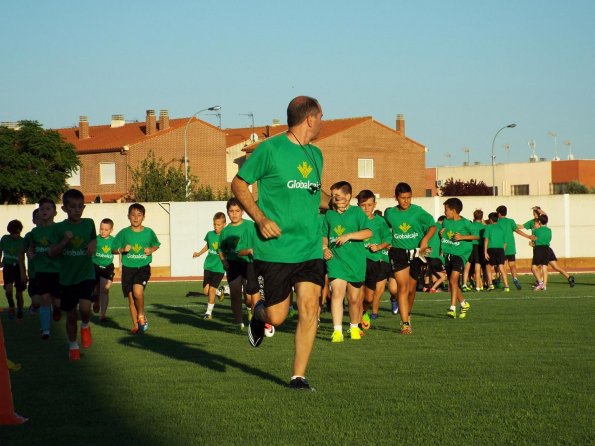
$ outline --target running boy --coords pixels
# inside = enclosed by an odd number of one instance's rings
[[[463,205],[460,199],[456,198],[449,198],[444,203],[444,207],[446,218],[443,222],[443,229],[441,230],[442,242],[442,249],[445,256],[446,269],[449,280],[449,287],[451,294],[451,302],[450,307],[447,313],[449,317],[456,318],[456,302],[460,302],[460,313],[459,318],[465,318],[471,305],[463,298],[461,289],[459,286],[459,280],[464,270],[465,265],[472,251],[472,241],[477,240],[479,236],[473,234],[473,226],[471,222],[460,215]]]
[[[493,282],[493,276],[495,270],[499,271],[504,283],[504,292],[510,291],[504,266],[505,262],[505,252],[506,246],[504,230],[497,223],[499,218],[497,212],[493,212],[488,215],[489,222],[484,231],[484,257],[489,262],[487,266],[487,276],[488,290],[491,291],[495,289]]]
[[[145,218],[145,207],[138,203],[133,203],[128,210],[128,219],[132,225],[119,231],[113,243],[113,253],[122,255],[122,270],[121,278],[124,297],[128,298],[129,308],[133,326],[131,330],[132,335],[140,331],[146,332],[149,326],[144,310],[144,291],[151,275],[152,254],[159,248],[160,243],[153,230],[142,225]]]
[[[30,314],[35,314],[39,308],[41,300],[37,288],[34,257],[29,257],[29,249],[31,245],[31,232],[28,232],[24,237],[23,247],[27,260],[28,291],[31,301],[29,308]],[[32,214],[32,221],[35,227],[40,226],[39,209],[35,209]]]
[[[9,307],[8,312],[9,319],[15,319],[15,303],[13,295],[13,290],[16,297],[16,305],[17,309],[16,314],[17,320],[23,320],[23,292],[26,287],[26,277],[24,265],[24,240],[21,234],[23,227],[22,223],[18,220],[13,220],[8,223],[7,228],[8,234],[3,236],[0,240],[0,256],[2,259],[1,263],[3,270],[3,278],[4,288]]]
[[[94,294],[96,298],[93,304],[93,311],[96,313],[100,311],[100,323],[107,323],[106,313],[109,301],[109,291],[115,274],[113,260],[113,246],[114,238],[111,234],[113,230],[114,222],[109,218],[105,218],[100,222],[99,235],[97,242],[96,251],[93,260],[94,265],[96,282]]]
[[[436,232],[429,241],[428,244],[429,251],[426,257],[428,264],[428,271],[426,275],[428,282],[427,286],[424,287],[424,291],[431,293],[442,292],[439,288],[447,278],[445,267],[445,262],[442,250],[442,245],[440,235],[443,223],[447,216],[443,215],[437,219],[436,226]]]
[[[373,236],[368,218],[361,208],[350,205],[353,190],[349,182],[341,181],[331,185],[331,193],[334,210],[328,210],[325,215],[325,221],[323,227],[323,255],[327,263],[329,281],[331,288],[331,310],[333,325],[332,343],[343,342],[344,338],[342,330],[343,310],[343,303],[346,293],[348,302],[350,325],[350,336],[352,340],[361,340],[361,335],[358,325],[362,316],[361,288],[364,282],[366,274],[366,250],[362,241]]]
[[[395,198],[397,202],[397,206],[385,210],[385,218],[393,233],[392,244],[389,254],[392,271],[397,283],[397,297],[401,321],[401,334],[411,334],[410,315],[415,297],[417,282],[422,272],[429,241],[436,231],[434,219],[429,213],[419,206],[411,203],[412,190],[409,184],[401,182],[395,186]]]
[[[193,258],[196,258],[208,251],[204,264],[203,292],[208,298],[207,309],[203,319],[212,320],[212,313],[215,303],[216,293],[222,281],[225,272],[218,253],[220,242],[220,235],[226,223],[225,213],[217,212],[213,218],[213,231],[209,231],[205,236],[204,240],[206,243],[200,251],[193,253]],[[220,290],[219,301],[223,301],[224,297],[223,290]]]
[[[59,275],[59,281],[61,289],[61,310],[67,313],[66,327],[69,344],[69,360],[74,361],[80,360],[80,351],[77,339],[77,328],[79,312],[81,320],[81,345],[85,350],[92,345],[92,338],[89,323],[92,303],[94,299],[95,273],[93,263],[96,247],[96,231],[94,221],[89,218],[81,218],[85,208],[84,201],[84,195],[79,190],[71,189],[63,193],[63,204],[62,209],[67,215],[67,219],[54,225],[55,240],[60,240],[51,246],[49,253],[50,257],[58,257],[60,266]]]
[[[508,264],[515,286],[519,291],[522,287],[518,279],[516,265],[516,247],[514,233],[516,233],[526,238],[530,239],[530,236],[519,229],[515,221],[507,217],[507,207],[503,205],[497,207],[496,211],[498,214],[498,223],[502,228],[504,232],[506,245],[505,252],[505,259]],[[505,274],[504,269],[501,274]]]
[[[478,239],[472,241],[472,251],[468,261],[465,266],[462,291],[472,291],[473,287],[469,281],[470,272],[473,268],[473,274],[475,285],[475,289],[478,293],[483,290],[483,283],[482,274],[483,264],[485,261],[483,258],[483,250],[478,249],[480,241],[483,241],[485,226],[483,219],[483,211],[480,209],[476,209],[473,214],[472,234],[478,236]]]

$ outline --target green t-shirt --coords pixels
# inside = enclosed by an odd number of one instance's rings
[[[61,240],[56,240],[56,236],[53,228],[54,224],[53,223],[49,226],[36,226],[31,232],[30,240],[31,244],[34,248],[34,255],[35,271],[43,273],[58,273],[60,268],[58,259],[49,257],[49,250],[50,246],[55,244]]]
[[[455,255],[462,258],[464,263],[467,262],[472,251],[473,245],[470,240],[461,240],[455,241],[453,238],[456,233],[464,236],[473,235],[473,223],[462,216],[459,220],[449,219],[445,219],[442,223],[444,230],[442,236],[442,250],[445,255]]]
[[[551,241],[552,237],[552,232],[550,228],[546,226],[540,226],[540,227],[532,229],[532,234],[538,238],[534,242],[536,246],[550,246]]]
[[[425,257],[432,258],[439,258],[444,264],[444,259],[441,250],[441,239],[439,233],[442,228],[442,223],[437,220],[436,224],[436,231],[434,235],[430,239],[427,246],[431,249],[431,253]]]
[[[480,221],[476,221],[472,222],[472,235],[477,236],[480,238],[476,240],[471,241],[473,245],[479,245],[482,241],[484,237],[485,225]],[[480,246],[483,247],[483,245]]]
[[[327,261],[328,278],[341,279],[351,282],[361,282],[365,280],[366,266],[366,251],[363,241],[357,241],[351,240],[340,246],[335,244],[336,238],[344,234],[355,232],[365,229],[370,229],[370,221],[361,208],[354,206],[350,206],[342,213],[332,210],[327,211],[323,228],[323,236],[328,238],[329,248],[333,254],[333,258]]]
[[[385,213],[385,218],[393,234],[392,243],[392,247],[410,250],[418,248],[421,241],[431,226],[436,226],[433,217],[421,207],[412,203],[407,210],[400,210],[397,206],[387,209]]]
[[[113,243],[115,238],[111,235],[106,238],[99,236],[96,237],[97,242],[95,254],[93,258],[93,263],[99,266],[106,267],[113,263]]]
[[[26,255],[27,261],[27,273],[29,278],[31,279],[35,278],[35,266],[34,257],[30,258],[28,254],[29,247],[31,246],[31,232],[29,232],[22,238],[24,239],[23,244],[23,248]]]
[[[369,239],[364,240],[364,246],[366,250],[366,257],[373,261],[384,261],[388,262],[388,250],[384,249],[374,252],[369,251],[369,245],[377,245],[383,243],[391,243],[392,235],[390,230],[386,222],[383,217],[374,214],[373,217],[368,219],[369,229],[371,229],[373,234]]]
[[[249,184],[257,182],[258,190],[258,205],[266,217],[275,222],[283,232],[278,238],[265,239],[258,232],[254,245],[254,258],[264,261],[286,263],[299,263],[309,260],[322,258],[322,245],[319,234],[318,211],[321,199],[320,190],[323,162],[321,150],[311,144],[301,146],[290,141],[285,133],[264,140],[240,168],[238,176]]]
[[[2,266],[9,265],[17,265],[18,263],[19,254],[24,248],[24,239],[20,235],[16,238],[13,238],[11,235],[7,234],[2,236],[0,240],[0,249],[2,252]]]
[[[218,253],[220,238],[221,234],[217,234],[214,230],[208,232],[203,240],[207,243],[208,249],[207,257],[206,257],[203,268],[209,271],[219,273],[223,273],[225,272]]]
[[[94,221],[89,218],[83,218],[76,224],[66,220],[58,223],[53,226],[56,243],[59,243],[64,237],[65,232],[70,231],[74,236],[68,243],[58,258],[60,266],[59,275],[60,284],[68,286],[80,283],[87,280],[95,280],[95,271],[93,265],[93,256],[87,253],[87,247],[90,242],[96,239],[96,234]]]
[[[509,218],[505,217],[499,217],[497,224],[502,228],[504,233],[506,246],[505,251],[505,255],[516,255],[516,247],[514,234],[517,228],[517,225],[515,221]]]
[[[133,231],[130,226],[119,231],[115,238],[112,248],[115,250],[126,247],[126,245],[131,245],[131,250],[127,253],[122,253],[122,265],[127,267],[138,268],[148,265],[152,262],[152,255],[147,255],[143,252],[145,248],[160,247],[160,242],[152,229],[145,227],[140,231]]]
[[[484,234],[484,239],[488,239],[488,248],[504,248],[505,239],[505,235],[502,228],[497,224],[489,224],[485,227]]]
[[[238,256],[238,252],[244,249],[254,249],[256,234],[256,228],[254,222],[249,220],[243,219],[241,223],[235,226],[230,223],[222,229],[220,236],[220,246],[219,250],[225,255],[226,260],[231,261],[242,261],[250,263],[253,261],[251,256]]]
[[[530,230],[534,229],[535,225],[535,219],[532,219],[524,223],[523,227],[528,230]]]

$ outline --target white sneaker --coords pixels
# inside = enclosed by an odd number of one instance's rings
[[[270,324],[266,323],[265,322],[265,326],[264,333],[266,337],[273,337],[275,333],[275,327]]]

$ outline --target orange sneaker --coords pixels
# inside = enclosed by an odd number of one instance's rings
[[[88,349],[91,345],[92,344],[92,340],[91,331],[89,326],[88,326],[84,328],[81,328],[81,342],[82,346],[84,349]]]
[[[70,349],[69,352],[69,360],[72,361],[79,361],[80,359],[80,349],[76,348],[78,349]]]
[[[134,327],[130,330],[130,334],[137,334],[139,332],[139,328],[138,325]]]

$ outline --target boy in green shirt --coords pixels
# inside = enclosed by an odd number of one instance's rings
[[[204,265],[203,293],[208,297],[207,309],[203,319],[212,320],[212,311],[214,307],[216,294],[225,273],[218,251],[220,243],[220,235],[226,223],[225,213],[217,212],[213,218],[213,231],[209,231],[204,238],[205,244],[201,250],[193,253],[193,258],[199,257],[206,252],[208,252]],[[219,290],[219,302],[223,301],[224,297],[223,290]]]
[[[428,264],[428,270],[424,279],[428,281],[427,286],[422,290],[432,293],[442,292],[439,288],[447,278],[444,258],[442,251],[440,232],[443,222],[447,217],[443,215],[436,220],[436,232],[429,241],[428,244],[429,251],[426,257]]]
[[[451,294],[451,302],[447,315],[453,318],[457,318],[456,311],[456,302],[460,302],[460,313],[459,318],[465,318],[471,305],[463,298],[461,289],[459,286],[459,280],[464,271],[465,264],[466,264],[472,251],[472,241],[476,240],[480,237],[473,234],[472,223],[468,220],[460,215],[463,205],[460,199],[456,198],[449,198],[444,203],[444,207],[446,219],[443,222],[443,227],[441,230],[442,244],[442,248],[445,258],[445,264],[447,275],[449,279],[449,287]]]
[[[29,314],[35,314],[39,310],[41,299],[37,290],[37,285],[36,278],[34,257],[29,257],[29,249],[31,245],[31,231],[24,235],[23,247],[25,256],[27,260],[27,264],[26,273],[28,277],[28,291],[31,301],[29,308]],[[35,209],[32,214],[32,222],[35,228],[40,225],[39,209]]]
[[[473,235],[476,235],[480,238],[472,241],[472,251],[468,261],[465,266],[463,277],[463,284],[462,291],[472,291],[473,287],[469,282],[469,275],[472,268],[474,273],[475,288],[477,292],[483,291],[482,269],[484,269],[485,260],[483,257],[483,249],[479,250],[481,240],[483,247],[483,239],[485,227],[483,220],[483,211],[480,209],[476,209],[473,214],[472,231]]]
[[[154,231],[142,224],[145,218],[145,207],[138,203],[133,203],[128,210],[128,219],[132,225],[119,231],[113,243],[113,254],[122,254],[122,286],[124,297],[128,299],[130,313],[133,325],[130,333],[146,332],[149,326],[144,310],[144,291],[151,275],[152,254],[159,248],[160,243]]]
[[[114,222],[109,218],[105,218],[100,222],[99,235],[97,242],[96,251],[93,260],[94,265],[96,282],[94,294],[96,298],[93,304],[93,311],[96,313],[100,311],[100,323],[107,323],[106,313],[109,301],[109,290],[112,284],[115,273],[113,261],[113,243],[115,239],[111,234],[113,230]]]
[[[58,242],[50,246],[49,255],[59,260],[59,281],[61,289],[61,310],[67,313],[66,328],[69,344],[69,360],[74,361],[80,360],[80,351],[77,339],[78,317],[80,312],[81,324],[81,345],[85,350],[93,344],[89,324],[92,303],[94,299],[95,273],[93,262],[96,245],[96,235],[95,224],[91,218],[81,218],[85,208],[84,201],[84,195],[79,190],[71,189],[63,193],[63,204],[62,209],[67,215],[67,219],[53,226],[55,238]]]
[[[18,220],[13,220],[8,223],[7,228],[8,234],[3,236],[0,240],[0,256],[2,259],[1,263],[3,270],[3,278],[4,288],[9,307],[8,312],[9,319],[15,319],[15,302],[13,296],[13,288],[15,292],[17,307],[16,316],[18,321],[23,320],[23,292],[26,287],[26,276],[24,266],[24,239],[20,235],[23,229],[22,223]]]
[[[484,258],[488,261],[487,268],[487,275],[488,291],[494,290],[493,279],[494,272],[497,270],[500,274],[504,283],[504,292],[510,291],[504,266],[505,262],[505,252],[506,246],[504,230],[497,223],[499,218],[497,212],[493,212],[488,215],[489,222],[484,231]]]
[[[361,335],[358,325],[362,316],[362,299],[361,288],[364,282],[366,274],[366,250],[362,241],[369,238],[373,235],[370,229],[369,219],[361,208],[349,205],[352,195],[352,189],[350,184],[344,180],[331,185],[331,193],[334,209],[326,212],[322,231],[323,255],[327,263],[328,276],[331,289],[331,310],[333,325],[332,343],[343,342],[342,324],[343,316],[343,301],[347,294],[350,323],[350,336],[352,340],[361,340]]]

